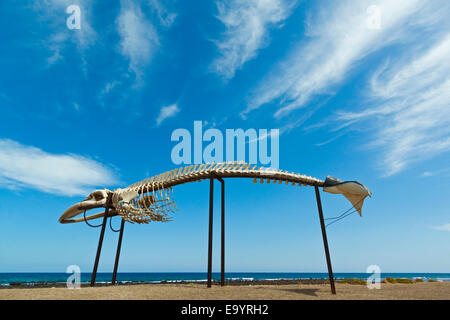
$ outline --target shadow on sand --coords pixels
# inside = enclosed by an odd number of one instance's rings
[[[317,297],[317,296],[316,292],[320,289],[311,289],[306,288],[302,289],[278,289],[280,290],[288,292],[300,294]]]

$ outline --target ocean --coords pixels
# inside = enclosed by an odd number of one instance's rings
[[[121,272],[117,274],[117,283],[150,283],[173,282],[197,282],[206,281],[207,275],[205,272],[176,272],[170,273]],[[66,283],[67,279],[71,274],[67,273],[0,273],[0,286],[6,287],[12,284],[20,284],[33,286],[35,284]],[[240,280],[244,281],[263,280],[280,280],[284,279],[288,280],[297,279],[328,279],[328,273],[287,273],[275,272],[271,273],[265,272],[227,272],[225,276],[227,280]],[[450,273],[382,273],[380,278],[385,279],[386,277],[415,279],[420,278],[426,281],[430,279],[438,281],[450,281]],[[348,279],[353,278],[362,279],[366,279],[372,274],[364,273],[334,273],[335,279]],[[112,273],[102,273],[98,272],[96,279],[96,283],[106,283],[111,282]],[[81,283],[90,283],[91,273],[81,273]],[[220,273],[216,272],[212,274],[214,280],[220,280]]]

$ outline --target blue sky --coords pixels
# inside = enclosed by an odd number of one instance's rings
[[[60,225],[57,220],[64,210],[97,188],[120,188],[175,167],[170,156],[175,143],[169,139],[176,128],[193,129],[193,121],[202,120],[205,128],[230,129],[280,129],[280,168],[324,179],[326,175],[363,182],[374,194],[365,203],[362,219],[355,214],[328,228],[332,263],[336,272],[364,272],[369,265],[378,264],[383,272],[450,272],[449,154],[450,146],[450,4],[446,1],[298,1],[292,0],[236,1],[205,1],[155,0],[137,1],[43,0],[39,1],[1,1],[0,12],[0,271],[65,271],[68,265],[78,264],[82,271],[91,271],[99,233],[83,224]],[[313,189],[269,184],[252,184],[251,180],[229,180],[227,185],[227,271],[327,271]],[[179,209],[171,223],[126,226],[119,271],[206,271],[208,198],[209,184],[205,182],[175,187],[174,196]],[[117,235],[109,231],[106,235],[99,271],[112,271]],[[350,206],[343,197],[322,193],[325,216],[336,216]],[[74,3],[81,8],[81,30],[68,30],[66,8]],[[219,270],[219,215],[216,211],[213,270]],[[117,217],[112,221],[116,228],[120,225]]]

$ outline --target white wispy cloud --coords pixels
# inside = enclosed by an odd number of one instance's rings
[[[30,188],[53,194],[68,195],[85,195],[92,191],[91,189],[97,187],[103,187],[115,184],[117,181],[113,173],[109,168],[102,164],[86,157],[72,154],[51,154],[32,146],[23,145],[17,142],[7,139],[0,139],[0,186],[13,189]]]
[[[431,171],[424,171],[420,176],[424,178],[432,177],[437,175],[442,176],[448,176],[448,173],[450,173],[450,168],[445,168],[443,169]]]
[[[163,5],[162,5],[160,1],[156,0],[149,0],[149,3],[150,7],[154,9],[160,22],[162,26],[167,27],[171,27],[175,21],[177,14],[173,12],[169,12],[167,8]]]
[[[162,2],[159,0],[121,0],[119,14],[115,21],[116,29],[119,35],[118,52],[125,60],[128,65],[126,72],[123,72],[123,68],[117,69],[120,73],[113,78],[108,80],[98,95],[98,100],[101,105],[105,106],[106,100],[110,99],[110,95],[115,94],[115,101],[116,105],[123,105],[133,96],[135,91],[141,89],[145,84],[145,75],[148,70],[154,56],[163,47],[159,39],[164,39],[164,34],[174,23],[178,14],[171,11],[167,8],[175,0]],[[119,101],[117,101],[117,91],[119,94]]]
[[[359,99],[360,104],[352,107],[352,111],[340,111],[334,120],[326,121],[327,125],[335,124],[334,132],[354,128],[367,130],[366,146],[380,150],[380,168],[385,176],[396,174],[412,164],[431,158],[450,150],[450,58],[450,23],[445,13],[450,9],[450,2],[441,0],[431,1],[414,0],[408,1],[379,0],[375,1],[342,1],[332,4],[324,3],[322,9],[311,14],[307,24],[307,36],[258,86],[246,109],[241,113],[242,117],[266,104],[271,103],[276,106],[274,118],[282,118],[299,108],[306,108],[300,122],[294,118],[287,126],[296,126],[303,123],[304,117],[310,117],[312,108],[327,96],[332,96],[352,75],[361,65],[373,74],[369,86],[369,92]],[[375,52],[396,44],[395,54],[389,59],[385,58],[369,65],[364,59]],[[380,14],[380,28],[368,28],[368,17],[367,10],[372,4],[378,7]],[[364,119],[371,122],[361,124]]]
[[[258,50],[265,46],[268,41],[268,29],[272,26],[280,25],[290,14],[296,1],[280,0],[225,0],[217,2],[218,11],[217,18],[222,22],[226,29],[222,39],[216,43],[220,56],[214,60],[211,66],[214,72],[218,73],[226,79],[232,78],[237,70],[241,68],[248,61],[257,56]]]
[[[80,53],[83,64],[86,64],[84,55],[86,50],[94,44],[97,38],[97,34],[91,25],[91,13],[93,0],[37,0],[33,2],[33,8],[53,32],[49,33],[49,37],[44,42],[51,54],[47,58],[47,66],[51,66],[64,60],[64,50],[70,45],[75,45]],[[80,7],[81,13],[81,29],[77,30],[69,30],[66,26],[66,20],[70,15],[66,13],[66,9],[71,5],[76,5]]]
[[[449,231],[450,233],[450,222],[449,224],[445,224],[440,226],[434,226],[430,228],[441,231]]]
[[[151,60],[152,56],[159,44],[159,40],[157,32],[153,24],[146,18],[141,9],[141,7],[132,1],[121,1],[121,8],[117,22],[117,30],[121,38],[120,49],[121,54],[129,60],[129,70],[134,72],[138,80],[142,77],[144,67],[148,65]]]
[[[166,119],[175,116],[180,110],[177,104],[173,104],[171,105],[162,107],[159,114],[158,118],[156,120],[156,125],[158,126]]]
[[[402,39],[405,31],[410,25],[414,17],[422,8],[424,2],[418,0],[402,1],[380,0],[378,1],[353,1],[323,2],[319,4],[320,8],[311,14],[306,26],[306,39],[301,41],[279,65],[264,79],[255,92],[247,107],[240,115],[244,117],[250,112],[270,102],[279,102],[274,116],[280,118],[287,115],[294,110],[306,106],[311,99],[318,95],[325,94],[331,94],[334,87],[341,82],[360,60],[377,50]],[[367,9],[371,5],[376,5],[381,13],[381,20],[380,29],[369,28]]]
[[[387,63],[375,73],[371,80],[370,108],[357,112],[341,112],[338,117],[339,120],[357,122],[376,119],[375,132],[369,145],[375,147],[381,147],[384,152],[382,163],[383,168],[387,176],[397,173],[405,169],[411,164],[431,158],[450,150],[450,32],[436,41],[429,47],[414,57],[407,58],[403,57]]]
[[[116,86],[120,84],[120,82],[116,80],[114,80],[112,81],[107,83],[102,90],[101,89],[100,95],[104,95],[110,93]]]

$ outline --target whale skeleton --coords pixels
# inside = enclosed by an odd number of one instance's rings
[[[368,188],[356,181],[344,181],[328,176],[324,181],[313,177],[286,171],[252,165],[242,162],[222,162],[181,167],[141,181],[122,189],[116,189],[112,191],[106,189],[94,191],[84,200],[72,206],[63,213],[59,220],[62,223],[72,223],[91,220],[103,217],[102,226],[93,270],[91,278],[91,286],[94,286],[102,246],[107,218],[119,215],[121,219],[121,228],[117,231],[110,225],[112,230],[119,233],[119,237],[112,280],[112,284],[115,284],[125,221],[136,223],[147,223],[151,221],[171,221],[170,214],[177,210],[173,198],[173,187],[186,183],[208,179],[210,183],[209,232],[208,239],[208,274],[207,287],[211,287],[212,273],[213,193],[214,178],[222,182],[221,231],[221,286],[225,285],[224,242],[224,182],[223,178],[253,178],[253,183],[272,183],[303,186],[313,186],[315,190],[318,209],[321,226],[331,290],[332,294],[336,293],[332,268],[320,196],[319,187],[323,187],[323,191],[336,194],[341,194],[351,202],[354,210],[361,214],[364,199],[371,194]],[[97,208],[105,208],[104,212],[86,216],[86,211]],[[334,223],[348,215],[347,211],[334,219]],[[83,218],[74,218],[83,212]]]
[[[160,221],[165,222],[171,220],[171,215],[177,208],[173,199],[173,187],[179,185],[211,178],[213,176],[223,178],[253,178],[253,183],[264,182],[290,185],[322,187],[325,192],[344,195],[352,204],[353,208],[361,214],[364,199],[371,194],[367,187],[356,181],[343,182],[333,177],[327,177],[325,181],[302,174],[248,164],[242,161],[238,162],[230,162],[212,163],[191,165],[171,170],[133,184],[125,188],[112,191],[107,189],[94,191],[84,200],[72,206],[64,212],[59,219],[59,223],[71,223],[85,221],[107,216],[114,216],[118,215],[125,221],[132,223],[147,223],[151,221]],[[86,211],[96,208],[109,208],[105,212],[93,214],[86,217]],[[83,213],[84,217],[71,219]]]

